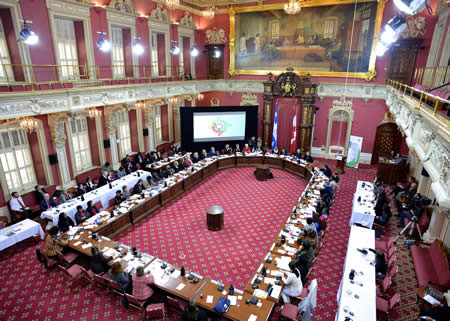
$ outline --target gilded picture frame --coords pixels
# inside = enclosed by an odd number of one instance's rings
[[[295,72],[301,75],[309,74],[314,77],[347,77],[364,79],[367,81],[374,81],[376,78],[375,64],[376,60],[375,48],[381,27],[381,22],[385,6],[386,0],[358,0],[357,5],[366,5],[377,9],[374,17],[372,12],[370,24],[370,30],[374,30],[372,34],[369,33],[369,40],[371,36],[371,41],[366,41],[366,47],[362,50],[358,59],[362,60],[363,56],[365,60],[365,65],[360,65],[368,68],[364,70],[357,69],[358,65],[354,69],[349,63],[346,67],[343,60],[345,58],[348,63],[348,53],[345,54],[346,50],[354,52],[358,49],[353,49],[358,43],[350,41],[351,50],[345,49],[348,45],[346,42],[338,44],[346,56],[341,58],[340,65],[336,63],[332,66],[333,52],[330,53],[329,45],[330,39],[325,39],[325,30],[323,36],[324,39],[319,39],[317,33],[307,40],[308,35],[304,35],[302,29],[294,27],[290,24],[286,27],[286,22],[280,26],[280,22],[278,23],[279,35],[281,34],[280,28],[291,28],[290,33],[294,29],[298,34],[286,36],[282,44],[280,35],[277,43],[272,45],[272,40],[270,45],[276,48],[275,51],[279,52],[281,47],[284,51],[273,59],[275,62],[276,57],[288,57],[288,59],[281,59],[277,61],[278,66],[273,67],[264,65],[264,63],[255,63],[255,59],[267,59],[267,54],[266,47],[267,39],[263,39],[266,35],[262,37],[258,34],[251,39],[254,52],[262,52],[257,54],[253,54],[254,58],[247,58],[251,56],[246,50],[249,37],[247,37],[245,33],[240,30],[240,19],[248,25],[247,29],[256,25],[250,19],[260,19],[257,21],[261,26],[260,16],[268,15],[265,12],[270,12],[278,16],[286,15],[286,19],[291,19],[296,16],[288,16],[283,11],[284,3],[265,5],[261,4],[256,6],[236,7],[230,6],[228,9],[230,24],[229,45],[230,49],[230,60],[228,73],[232,77],[239,75],[266,75],[270,72],[275,74],[279,74],[283,72],[287,66],[291,66]],[[347,10],[351,4],[355,5],[355,0],[310,0],[301,2],[302,6],[302,11],[313,10],[321,10],[334,11],[339,10],[339,5],[346,5],[345,12],[347,19],[345,23],[352,24],[352,31],[354,26],[353,18],[356,11],[356,6],[351,6],[355,8],[355,12]],[[322,65],[326,65],[328,57],[330,62],[328,66],[311,69],[304,66],[296,65],[295,59],[301,55],[303,47],[305,52],[309,52],[303,58],[303,64],[308,65],[314,65],[314,63],[308,63],[307,59],[323,61]],[[253,65],[264,67],[260,69],[246,67],[246,61],[252,61],[249,59],[253,59]],[[316,55],[310,39],[314,39],[316,35],[315,47],[320,52]],[[363,36],[367,37],[368,26],[365,34],[360,34],[357,36],[364,40]],[[320,41],[328,41],[326,49]],[[325,8],[314,8],[317,7],[324,7],[327,6],[333,6],[328,10]],[[268,34],[267,27],[264,23],[265,33]],[[341,71],[335,71],[332,69],[349,69]],[[352,21],[348,21],[349,14],[351,14]],[[293,43],[290,39],[294,38],[297,42]],[[294,59],[293,63],[290,63],[289,59]],[[344,22],[340,24],[342,30]],[[274,31],[270,31],[272,38]],[[299,24],[303,22],[298,18]],[[280,65],[287,61],[283,67]],[[352,32],[352,37],[357,32]],[[366,56],[370,51],[370,57]],[[336,30],[338,23],[336,19]],[[241,31],[241,35],[236,33]],[[360,24],[359,31],[362,28]],[[266,23],[267,19],[262,22]],[[338,42],[337,39],[332,41]],[[356,69],[357,72],[351,71]],[[329,70],[321,70],[321,68]],[[303,40],[303,43],[298,42]],[[255,58],[258,54],[260,56]],[[302,13],[300,12],[299,18]],[[337,51],[333,48],[334,52]]]

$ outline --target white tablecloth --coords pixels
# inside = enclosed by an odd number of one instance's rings
[[[347,316],[356,321],[376,321],[376,286],[375,265],[370,263],[375,261],[375,254],[369,251],[365,256],[356,249],[369,248],[375,249],[375,235],[374,230],[372,230],[356,226],[352,226],[349,238],[347,252],[344,267],[344,272],[337,296],[338,309],[335,320],[339,321],[343,321]],[[354,283],[350,282],[349,275],[352,269],[355,271]],[[360,298],[355,298],[356,294]],[[353,312],[353,316],[349,314]]]
[[[81,205],[85,210],[87,202],[91,200],[94,202],[101,201],[103,209],[109,208],[109,201],[114,198],[117,190],[122,189],[122,186],[127,185],[129,190],[135,185],[139,179],[143,179],[145,181],[149,173],[141,170],[125,176],[111,183],[113,188],[109,189],[109,185],[105,185],[88,193],[84,194],[84,201],[81,201],[80,197],[75,198],[52,209],[41,213],[41,218],[45,218],[51,220],[54,225],[58,225],[59,215],[61,212],[65,212],[75,223],[76,206]],[[138,177],[138,172],[140,173],[140,177]]]
[[[26,219],[22,221],[11,226],[9,226],[0,230],[0,251],[26,239],[33,236],[39,235],[44,240],[44,232],[39,224],[29,219]]]
[[[358,223],[369,228],[372,228],[375,216],[374,205],[376,204],[371,202],[375,200],[375,195],[373,189],[373,183],[369,182],[358,181],[356,191],[354,195],[353,201],[352,212],[351,218],[349,224],[351,226]]]

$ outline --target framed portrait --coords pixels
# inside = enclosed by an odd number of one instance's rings
[[[299,14],[293,15],[286,14],[283,9],[284,4],[263,5],[244,7],[230,7],[228,11],[230,19],[230,61],[229,72],[230,76],[241,75],[265,75],[270,72],[275,73],[280,73],[288,66],[293,67],[295,72],[320,77],[353,77],[365,79],[369,81],[375,79],[375,46],[381,26],[381,21],[384,9],[385,0],[322,0],[301,1],[302,8]]]

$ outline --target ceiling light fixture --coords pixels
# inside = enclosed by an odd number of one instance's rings
[[[220,58],[221,57],[221,53],[220,50],[216,49],[214,51],[214,56],[213,54],[214,58]]]
[[[215,15],[215,11],[217,10],[217,7],[213,5],[210,5],[206,10],[202,12],[202,15],[207,19],[213,19]]]
[[[31,133],[37,129],[38,127],[38,121],[31,117],[25,117],[21,119],[19,123],[20,128],[27,131],[27,132]]]
[[[102,111],[96,108],[88,108],[84,110],[88,113],[88,117],[90,118],[94,118],[101,117],[102,113]]]
[[[172,8],[175,6],[178,6],[179,4],[179,0],[165,0],[165,1],[167,5],[168,6]]]
[[[35,45],[37,42],[38,44],[39,37],[32,31],[30,27],[27,26],[27,23],[32,23],[32,21],[23,20],[23,27],[20,33],[19,39],[23,42],[28,45]]]
[[[295,15],[299,13],[300,13],[301,9],[302,9],[300,0],[289,0],[284,6],[284,10],[286,14]]]
[[[173,39],[172,42],[175,42],[171,45],[170,50],[171,54],[174,55],[178,55],[180,52],[180,48],[174,43],[176,43]]]

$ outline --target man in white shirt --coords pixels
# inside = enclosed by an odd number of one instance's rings
[[[16,192],[11,193],[12,197],[10,201],[10,206],[13,211],[17,212],[22,215],[26,218],[31,218],[32,211],[31,211],[30,207],[27,207],[21,196]]]

